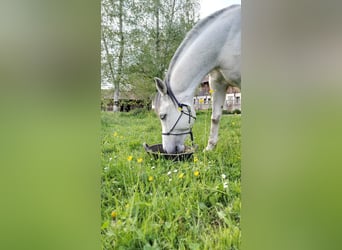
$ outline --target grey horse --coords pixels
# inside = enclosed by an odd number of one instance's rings
[[[191,129],[196,118],[196,114],[193,105],[193,99],[195,92],[203,78],[209,74],[209,82],[212,93],[212,105],[211,128],[206,150],[211,150],[216,146],[218,139],[219,122],[222,114],[222,107],[224,102],[227,89],[229,86],[240,87],[241,83],[240,65],[241,47],[241,5],[234,5],[218,11],[202,20],[197,23],[194,27],[187,35],[175,53],[171,61],[164,81],[158,78],[155,78],[156,85],[158,92],[156,99],[155,106],[156,111],[161,121],[162,129],[162,139],[163,149],[168,153],[179,153],[184,151],[184,141],[189,134],[192,139],[192,131]]]

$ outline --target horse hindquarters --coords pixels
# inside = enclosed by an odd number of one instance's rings
[[[218,139],[219,122],[221,118],[223,106],[225,100],[226,92],[228,87],[228,83],[225,80],[223,76],[218,70],[215,70],[209,74],[209,82],[210,88],[213,92],[212,93],[212,109],[211,124],[210,135],[208,140],[208,144],[206,148],[206,150],[211,150],[216,146]]]

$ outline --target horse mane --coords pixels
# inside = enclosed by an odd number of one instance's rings
[[[217,11],[212,14],[201,20],[189,31],[184,39],[176,51],[174,55],[171,60],[165,79],[165,82],[169,89],[169,85],[170,77],[171,73],[176,61],[177,61],[181,54],[187,46],[191,45],[192,41],[194,41],[192,38],[199,34],[203,28],[209,24],[219,16],[225,12],[231,9],[233,9],[237,7],[240,7],[240,5],[232,5]]]

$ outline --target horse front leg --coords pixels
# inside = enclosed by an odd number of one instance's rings
[[[219,83],[219,80],[222,80],[222,76],[218,77],[214,77],[218,75],[214,75],[209,78],[211,90],[213,91],[212,96],[212,111],[211,122],[210,135],[209,137],[207,146],[205,150],[210,150],[214,149],[218,141],[218,137],[219,123],[221,118],[223,106],[225,99],[226,94],[227,86],[226,84]]]

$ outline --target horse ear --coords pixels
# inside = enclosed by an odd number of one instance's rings
[[[165,83],[160,79],[156,77],[154,78],[155,80],[157,89],[160,93],[161,95],[165,95],[167,92],[167,88]]]

